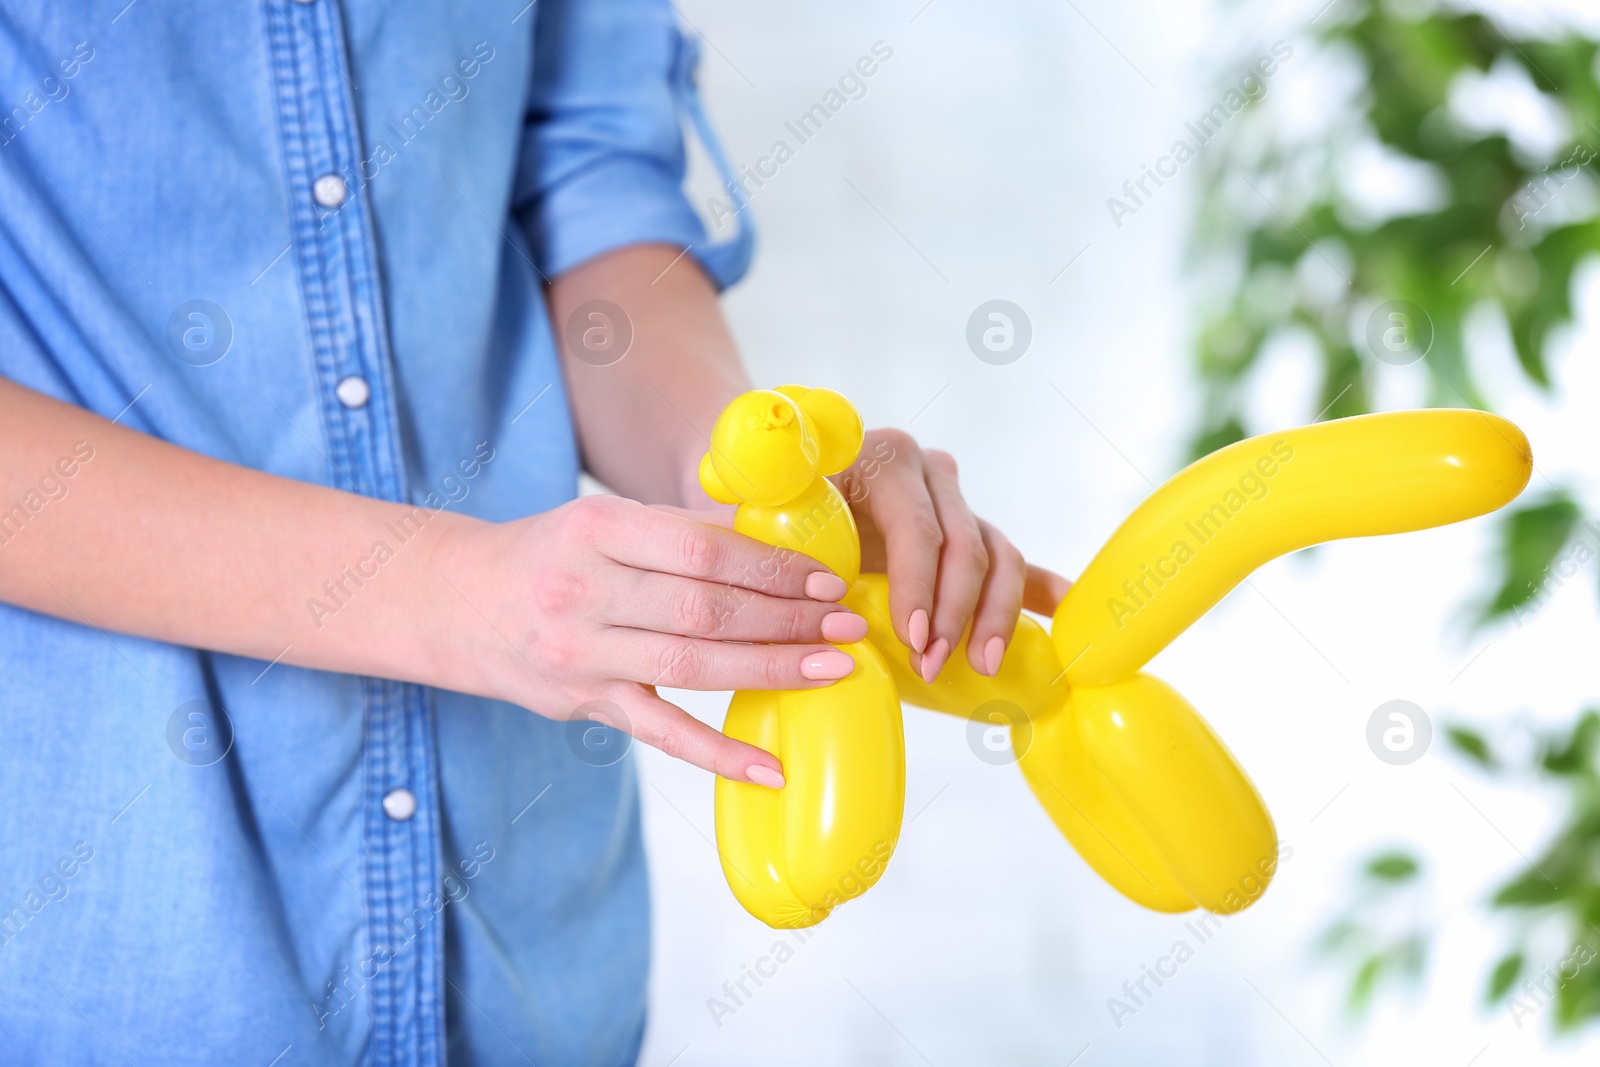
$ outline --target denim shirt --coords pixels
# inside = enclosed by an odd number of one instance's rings
[[[210,457],[348,491],[503,520],[547,510],[574,497],[578,458],[541,281],[609,249],[648,240],[687,248],[723,286],[744,271],[751,235],[712,245],[682,191],[684,117],[702,123],[692,89],[694,46],[677,31],[668,0],[409,0],[148,0],[63,3],[24,0],[0,10],[0,373],[21,384]],[[39,1064],[599,1064],[632,1063],[643,1032],[649,928],[635,773],[624,738],[568,728],[517,707],[409,685],[174,647],[0,605],[0,1064]],[[0,567],[15,540],[48,535],[46,512],[72,507],[75,475],[94,462],[92,439],[46,471],[21,501],[0,501]],[[307,588],[305,596],[337,624],[338,590]]]

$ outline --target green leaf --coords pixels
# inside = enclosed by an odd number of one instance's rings
[[[1567,738],[1554,740],[1542,759],[1544,769],[1555,775],[1594,774],[1595,768],[1596,741],[1600,741],[1600,711],[1591,708],[1582,715]]]
[[[1561,889],[1538,871],[1530,869],[1500,889],[1491,900],[1496,907],[1540,907],[1561,901],[1564,895]]]
[[[1448,724],[1445,729],[1447,738],[1459,752],[1468,757],[1485,769],[1495,769],[1497,764],[1488,742],[1479,732],[1466,727]]]
[[[1551,591],[1550,568],[1569,541],[1580,516],[1579,506],[1563,491],[1557,491],[1544,500],[1509,512],[1500,522],[1500,586],[1481,614],[1482,623],[1514,613],[1520,621],[1539,607]]]
[[[1366,874],[1373,879],[1394,883],[1406,881],[1415,877],[1419,870],[1419,863],[1412,855],[1400,852],[1390,852],[1375,857],[1369,861],[1366,867]]]
[[[1322,386],[1317,402],[1321,420],[1337,419],[1362,414],[1371,410],[1360,359],[1355,350],[1346,345],[1325,348]]]
[[[1386,957],[1381,953],[1368,956],[1358,968],[1352,980],[1347,1001],[1348,1008],[1355,1012],[1363,1011],[1369,1004],[1386,964]]]
[[[1501,959],[1491,973],[1486,993],[1486,1000],[1492,1003],[1500,1000],[1506,995],[1522,972],[1525,960],[1522,951],[1514,951]]]

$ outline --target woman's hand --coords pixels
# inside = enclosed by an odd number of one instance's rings
[[[854,669],[851,655],[824,642],[852,642],[866,637],[867,621],[834,603],[847,591],[843,580],[808,556],[760,543],[726,528],[614,496],[591,496],[526,519],[500,524],[461,524],[441,543],[435,562],[484,620],[478,627],[467,618],[469,647],[461,654],[490,665],[490,692],[555,719],[591,718],[624,730],[641,741],[727,778],[779,788],[784,783],[778,759],[762,750],[726,737],[657,695],[655,685],[699,690],[804,689],[829,685]]]
[[[1057,574],[1029,564],[999,530],[973,514],[960,493],[955,460],[945,451],[923,450],[909,434],[897,429],[868,430],[859,460],[834,479],[850,504],[861,533],[863,571],[888,574],[893,628],[911,651],[911,665],[931,683],[970,624],[967,658],[975,670],[990,677],[997,673],[1022,608],[1049,616],[1071,583]]]

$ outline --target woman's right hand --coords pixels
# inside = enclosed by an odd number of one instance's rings
[[[852,671],[854,659],[827,642],[849,643],[866,637],[867,621],[836,603],[846,592],[845,581],[808,556],[762,543],[717,524],[718,511],[697,522],[681,510],[652,507],[615,496],[590,496],[512,523],[456,523],[439,543],[434,562],[471,611],[444,614],[467,621],[449,636],[467,662],[483,666],[486,677],[474,688],[558,720],[589,718],[620,729],[655,748],[727,778],[780,788],[784,781],[777,757],[726,736],[657,695],[656,685],[696,690],[801,689],[827,686]]]

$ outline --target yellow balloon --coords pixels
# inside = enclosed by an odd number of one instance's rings
[[[818,440],[820,472],[824,475],[837,474],[851,465],[859,454],[863,443],[864,427],[859,413],[847,398],[833,390],[790,385],[777,387],[776,391],[796,401],[808,429]]]
[[[718,777],[715,788],[716,832],[724,876],[746,910],[774,928],[808,927],[824,919],[834,907],[860,895],[880,878],[898,840],[904,804],[904,746],[899,702],[878,650],[865,641],[843,646],[857,661],[852,675],[823,689],[794,691],[742,691],[734,695],[724,728],[727,735],[773,752],[783,764],[787,785],[781,791]]]
[[[904,804],[904,744],[899,697],[879,651],[868,641],[842,646],[856,661],[851,675],[825,688],[793,691],[743,691],[733,695],[723,732],[773,753],[783,764],[787,785],[780,790],[719,778],[714,789],[718,851],[726,880],[743,907],[774,928],[807,927],[823,920],[837,905],[859,896],[879,880],[897,843]],[[851,582],[859,572],[860,546],[853,515],[837,489],[822,476],[847,468],[861,448],[861,420],[845,399],[832,391],[789,387],[746,393],[723,412],[712,432],[712,448],[700,469],[702,483],[712,497],[738,503],[734,529],[785,552],[804,552]]]
[[[845,603],[869,620],[868,640],[882,648],[903,701],[1009,731],[1012,750],[1035,796],[1073,847],[1105,880],[1133,901],[1158,911],[1175,912],[1201,907],[1230,912],[1253,902],[1275,870],[1277,842],[1271,819],[1249,778],[1196,711],[1168,685],[1144,674],[1114,685],[1069,690],[1051,637],[1033,618],[1022,616],[996,677],[980,676],[967,661],[965,638],[931,685],[912,670],[888,620],[888,585],[883,575],[865,574],[854,585]]]
[[[724,731],[780,756],[789,784],[781,791],[719,779],[716,788],[718,846],[728,883],[748,911],[775,927],[809,926],[876,883],[893,852],[903,811],[904,761],[899,700],[1006,730],[1025,779],[1062,834],[1106,881],[1130,899],[1153,910],[1235,912],[1258,900],[1276,870],[1280,849],[1271,819],[1252,782],[1204,720],[1175,690],[1139,669],[1257,567],[1278,556],[1325,540],[1423,529],[1487,513],[1516,498],[1531,473],[1531,451],[1521,431],[1504,419],[1478,411],[1428,410],[1367,416],[1302,427],[1238,442],[1188,466],[1151,494],[1112,535],[1058,607],[1048,632],[1030,617],[1021,617],[996,677],[980,675],[966,659],[966,634],[931,685],[914,672],[890,622],[886,578],[860,572],[859,534],[844,498],[822,476],[847,468],[862,444],[860,416],[837,392],[790,386],[747,393],[722,413],[701,469],[702,484],[715,499],[740,504],[734,527],[783,551],[801,551],[825,563],[851,585],[844,603],[869,621],[867,640],[848,647],[858,665],[850,678],[816,691],[735,693]]]
[[[859,574],[860,560],[859,535],[853,515],[840,491],[825,478],[817,477],[791,500],[775,505],[742,504],[736,511],[734,528],[741,533],[781,549],[805,554],[818,560],[849,583]]]
[[[1134,510],[1089,564],[1055,612],[1052,633],[1072,686],[1095,685],[1128,678],[1261,564],[1286,553],[1334,539],[1405,532],[1456,522],[1500,508],[1523,490],[1531,471],[1531,450],[1521,430],[1503,418],[1476,410],[1433,409],[1357,416],[1254,437],[1220,449],[1174,475]]]
[[[801,411],[793,399],[774,390],[752,390],[733,400],[720,415],[710,437],[710,449],[700,466],[699,475],[707,494],[724,503],[780,504],[793,498],[817,477],[819,444],[814,433],[808,432]]]
[[[1272,820],[1249,778],[1198,713],[1173,688],[1147,674],[1104,686],[1073,689],[1063,709],[1032,724],[1032,744],[1020,755],[1019,764],[1036,797],[1078,852],[1104,879],[1130,899],[1158,911],[1177,912],[1200,906],[1216,912],[1236,912],[1257,900],[1275,870],[1279,848]]]
[[[1046,630],[1026,614],[1021,617],[995,678],[979,674],[968,662],[965,634],[932,684],[926,682],[911,668],[906,648],[895,635],[889,613],[888,580],[883,574],[862,574],[854,583],[842,604],[868,620],[868,639],[882,654],[902,701],[921,707],[970,719],[983,706],[994,701],[1016,706],[1029,722],[1063,705],[1068,691],[1054,646]]]

